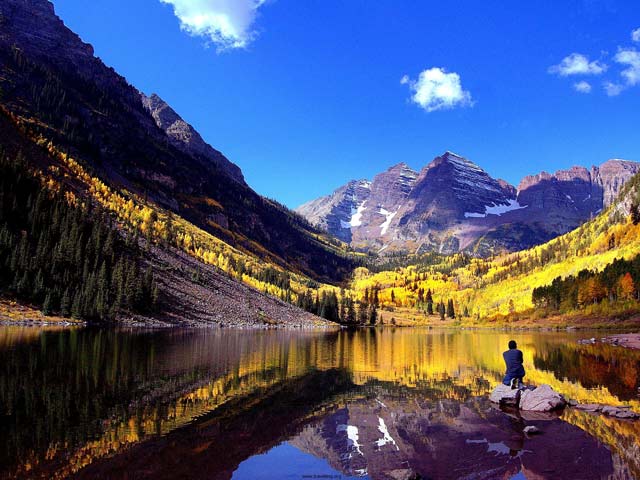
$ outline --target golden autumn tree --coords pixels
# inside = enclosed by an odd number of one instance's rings
[[[625,300],[629,300],[633,299],[635,295],[636,289],[633,279],[628,271],[625,275],[621,276],[618,282],[619,297]]]

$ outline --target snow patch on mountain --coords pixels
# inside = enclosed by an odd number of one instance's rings
[[[510,211],[512,211],[527,208],[528,205],[521,206],[516,199],[510,199],[507,204],[502,204],[496,205],[494,204],[485,206],[485,213],[469,212],[465,212],[464,215],[465,218],[484,218],[489,215],[495,215],[499,216]]]
[[[341,424],[337,426],[336,431],[338,433],[346,431],[348,442],[348,446],[354,448],[360,455],[364,456],[362,452],[360,447],[362,446],[359,442],[359,436],[358,427],[351,425]]]
[[[391,444],[395,446],[396,450],[400,450],[396,443],[394,439],[390,435],[388,429],[383,418],[379,417],[379,421],[378,430],[382,433],[383,437],[375,442],[378,447],[380,448],[388,444]]]
[[[527,207],[527,205],[521,206],[516,199],[509,199],[507,205],[501,205],[487,206],[485,213],[488,215],[501,215],[507,212],[515,210],[523,209]]]
[[[392,220],[398,212],[397,210],[394,212],[390,212],[383,208],[380,208],[379,213],[385,216],[386,220],[381,224],[381,235],[387,234],[386,233]]]
[[[362,222],[362,215],[365,210],[365,205],[366,201],[364,201],[355,209],[351,209],[351,218],[349,222],[346,222],[342,220],[340,222],[342,228],[348,229],[348,228],[361,226]]]

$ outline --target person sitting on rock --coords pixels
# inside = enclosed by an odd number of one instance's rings
[[[525,375],[525,371],[523,365],[523,354],[521,350],[517,349],[517,345],[516,341],[512,340],[508,343],[509,350],[506,351],[502,354],[506,364],[506,373],[503,380],[503,384],[509,386],[513,389],[521,387],[523,378]]]

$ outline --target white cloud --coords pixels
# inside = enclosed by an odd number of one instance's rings
[[[606,71],[607,67],[608,66],[597,61],[591,61],[584,55],[577,53],[573,53],[566,57],[557,65],[552,66],[548,68],[549,73],[557,74],[561,76],[580,75],[599,75]]]
[[[603,84],[605,91],[608,96],[616,96],[620,94],[625,88],[625,86],[620,84],[608,81]]]
[[[219,51],[236,48],[245,48],[256,36],[253,26],[259,9],[267,0],[159,0],[162,2],[173,6],[174,14],[180,21],[181,29],[192,35],[205,37],[216,45]]]
[[[620,49],[614,58],[617,63],[628,66],[628,67],[620,73],[628,86],[633,86],[640,83],[640,52],[634,49]]]
[[[640,42],[640,28],[636,28],[638,29],[633,30],[631,34],[631,37],[634,42]]]
[[[435,67],[422,71],[416,81],[412,80],[405,74],[400,81],[401,84],[408,84],[412,92],[411,100],[422,108],[428,112],[445,109],[449,109],[459,106],[470,106],[473,104],[470,92],[463,89],[461,84],[460,77],[456,72],[448,72],[442,68]]]
[[[592,87],[588,82],[584,81],[579,81],[581,82],[574,83],[574,88],[577,92],[584,93],[590,93],[592,89]]]
[[[608,81],[604,83],[604,88],[608,96],[616,96],[626,89],[634,86],[640,84],[640,52],[632,48],[623,49],[621,48],[614,57],[615,62],[628,67],[620,72],[623,82],[612,82]]]

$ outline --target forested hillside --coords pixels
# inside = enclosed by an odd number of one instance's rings
[[[116,231],[111,218],[101,209],[82,202],[69,191],[60,191],[28,168],[23,158],[7,156],[0,150],[0,279],[6,292],[41,307],[44,314],[93,320],[113,320],[119,314],[130,312],[150,313],[158,306],[158,291],[150,269],[143,270],[141,253],[136,240],[126,241]]]
[[[445,314],[465,323],[498,319],[508,322],[521,318],[537,319],[550,315],[580,313],[603,318],[617,315],[627,316],[640,310],[638,302],[640,235],[640,215],[638,211],[640,202],[640,176],[636,175],[623,189],[617,200],[605,211],[576,230],[537,247],[508,255],[486,259],[473,258],[463,254],[448,256],[433,254],[419,256],[414,259],[392,258],[372,269],[357,269],[352,285],[353,297],[364,299],[367,291],[375,288],[379,293],[381,311],[386,319],[397,317],[418,320],[428,318],[431,311],[434,315],[452,300],[453,308],[447,307]]]
[[[47,0],[9,1],[0,3],[2,26],[0,33],[0,103],[29,137],[67,155],[92,177],[97,179],[114,191],[134,195],[167,212],[180,217],[238,250],[289,270],[323,281],[335,283],[342,281],[355,265],[351,257],[345,254],[340,244],[314,228],[302,218],[276,202],[263,197],[213,162],[207,162],[175,146],[144,106],[139,92],[122,77],[93,55],[93,49],[65,26],[55,14],[52,6]]]

